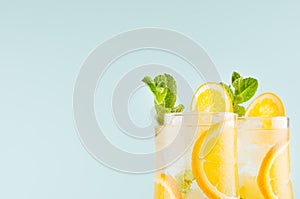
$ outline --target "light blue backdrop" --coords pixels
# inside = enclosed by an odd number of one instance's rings
[[[288,114],[291,118],[291,152],[295,198],[300,198],[300,173],[295,169],[300,168],[300,161],[297,154],[300,150],[299,99],[300,76],[297,69],[300,65],[299,55],[300,51],[299,1],[231,1],[136,1],[41,1],[0,1],[0,164],[0,198],[11,199],[66,199],[133,198],[131,199],[152,198],[153,175],[132,175],[115,172],[103,166],[93,159],[83,148],[77,136],[74,125],[72,111],[72,95],[74,83],[82,63],[91,51],[99,44],[114,35],[124,31],[146,26],[168,28],[186,34],[204,47],[215,63],[224,81],[228,81],[232,71],[237,70],[243,74],[258,77],[260,85],[259,92],[272,91],[282,97]],[[115,64],[107,79],[123,75],[116,72],[121,65],[125,67],[124,72],[137,64],[152,62],[173,64],[180,72],[181,61],[167,55],[152,53],[150,57],[147,53],[126,58]],[[129,107],[133,117],[141,116],[150,109],[151,95],[145,90],[141,90]],[[194,89],[202,82],[186,69],[185,75],[189,78]],[[128,150],[147,150],[151,149],[150,143],[141,149],[143,145],[125,144]],[[113,135],[108,135],[118,145],[131,142],[125,139],[119,139]],[[149,118],[138,117],[141,125],[149,122]],[[145,104],[145,108],[141,110],[135,109],[135,103]]]

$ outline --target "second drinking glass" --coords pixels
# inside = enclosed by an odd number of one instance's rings
[[[263,199],[267,198],[286,199],[292,199],[293,195],[290,170],[290,148],[289,143],[290,143],[289,120],[287,117],[246,117],[238,119],[238,137],[239,145],[238,143],[239,158],[240,194],[242,199]]]

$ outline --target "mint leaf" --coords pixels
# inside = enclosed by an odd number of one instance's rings
[[[184,105],[180,104],[179,105],[175,107],[170,111],[174,113],[182,112],[184,109],[185,108]]]
[[[238,77],[240,78],[235,79],[233,83],[232,84],[235,89],[235,90],[234,94],[236,95],[235,100],[238,104],[245,102],[249,100],[253,97],[257,90],[258,86],[258,81],[255,79],[250,77],[246,78]]]
[[[156,97],[157,93],[156,86],[154,82],[151,77],[147,76],[146,76],[142,79],[142,83],[143,81],[149,88],[155,97]]]
[[[165,97],[165,107],[172,108],[174,107],[176,100],[177,89],[176,82],[172,76],[168,74],[165,74],[166,80],[166,84],[167,84],[166,86],[168,91]]]
[[[231,80],[231,82],[232,84],[235,80],[240,78],[241,76],[239,73],[235,72],[233,72]]]
[[[192,171],[190,170],[185,170],[183,173],[176,176],[175,175],[175,179],[179,187],[181,192],[184,193],[188,193],[186,192],[190,191],[191,187],[192,184],[195,179]]]
[[[255,94],[257,90],[258,86],[258,81],[255,79],[250,77],[248,78],[242,79],[239,86],[240,86],[239,90],[240,90],[239,96],[241,97],[241,101],[238,102],[240,103],[245,102],[251,99]]]
[[[235,92],[233,92],[237,95],[240,94],[241,90],[240,92],[241,83],[243,79],[244,78],[240,77],[236,79],[235,79],[233,83],[232,82],[232,86],[235,88]]]
[[[155,99],[155,103],[158,104],[163,104],[168,92],[169,91],[165,88],[157,88],[157,94]]]
[[[164,115],[165,113],[178,112],[182,112],[184,108],[185,107],[181,104],[175,107],[174,107],[176,102],[177,88],[175,79],[170,75],[168,74],[164,74],[162,75],[157,75],[153,80],[150,76],[145,76],[142,80],[149,88],[152,93],[153,93],[154,97],[154,103],[155,109],[157,113],[156,118],[158,124],[163,125],[164,123]]]
[[[246,111],[245,112],[245,108],[242,106],[238,105],[234,105],[233,110],[234,108],[234,113],[238,114],[239,117],[244,116]]]
[[[234,71],[231,77],[231,83],[234,90],[230,87],[232,86],[222,83],[221,84],[226,90],[229,94],[232,100],[233,105],[234,113],[236,113],[240,116],[244,116],[245,114],[245,109],[241,104],[251,99],[255,94],[257,90],[258,86],[258,81],[254,78],[249,77],[245,78],[242,77],[239,73],[235,72]]]
[[[167,82],[165,75],[159,75],[154,78],[154,82],[156,86],[156,87],[161,88],[165,88],[166,86],[166,80]]]

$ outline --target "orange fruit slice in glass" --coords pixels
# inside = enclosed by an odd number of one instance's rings
[[[199,137],[195,143],[192,153],[192,170],[197,183],[200,188],[207,197],[211,199],[237,199],[237,180],[238,176],[237,171],[237,164],[236,160],[237,156],[236,147],[236,138],[235,140],[236,133],[233,127],[229,125],[231,122],[222,122],[214,125],[206,131],[200,132],[201,133]]]
[[[172,176],[165,174],[161,173],[163,174],[157,174],[155,177],[155,184],[154,195],[154,199],[183,199],[182,195],[175,180],[174,180]]]
[[[289,162],[290,157],[289,156],[289,140],[281,140],[276,144],[272,147],[270,149],[265,156],[261,164],[257,178],[257,183],[261,192],[266,199],[292,199],[293,195],[292,186],[290,178],[290,166],[286,167],[286,162]]]

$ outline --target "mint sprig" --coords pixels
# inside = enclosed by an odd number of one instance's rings
[[[154,105],[157,113],[156,118],[157,121],[159,125],[163,125],[164,121],[164,114],[166,113],[181,112],[184,110],[184,106],[181,104],[175,106],[177,93],[177,87],[175,79],[170,75],[168,74],[163,74],[161,75],[157,75],[153,80],[150,76],[146,76],[142,79],[142,83],[143,82],[147,85],[154,96]]]
[[[234,113],[236,113],[240,116],[244,116],[245,114],[245,108],[241,104],[248,101],[249,100],[254,96],[256,92],[258,87],[258,83],[257,79],[251,77],[243,78],[239,73],[235,72],[234,71],[231,77],[231,85],[226,85],[228,84],[221,83],[227,91],[230,96],[232,100],[233,105]]]

